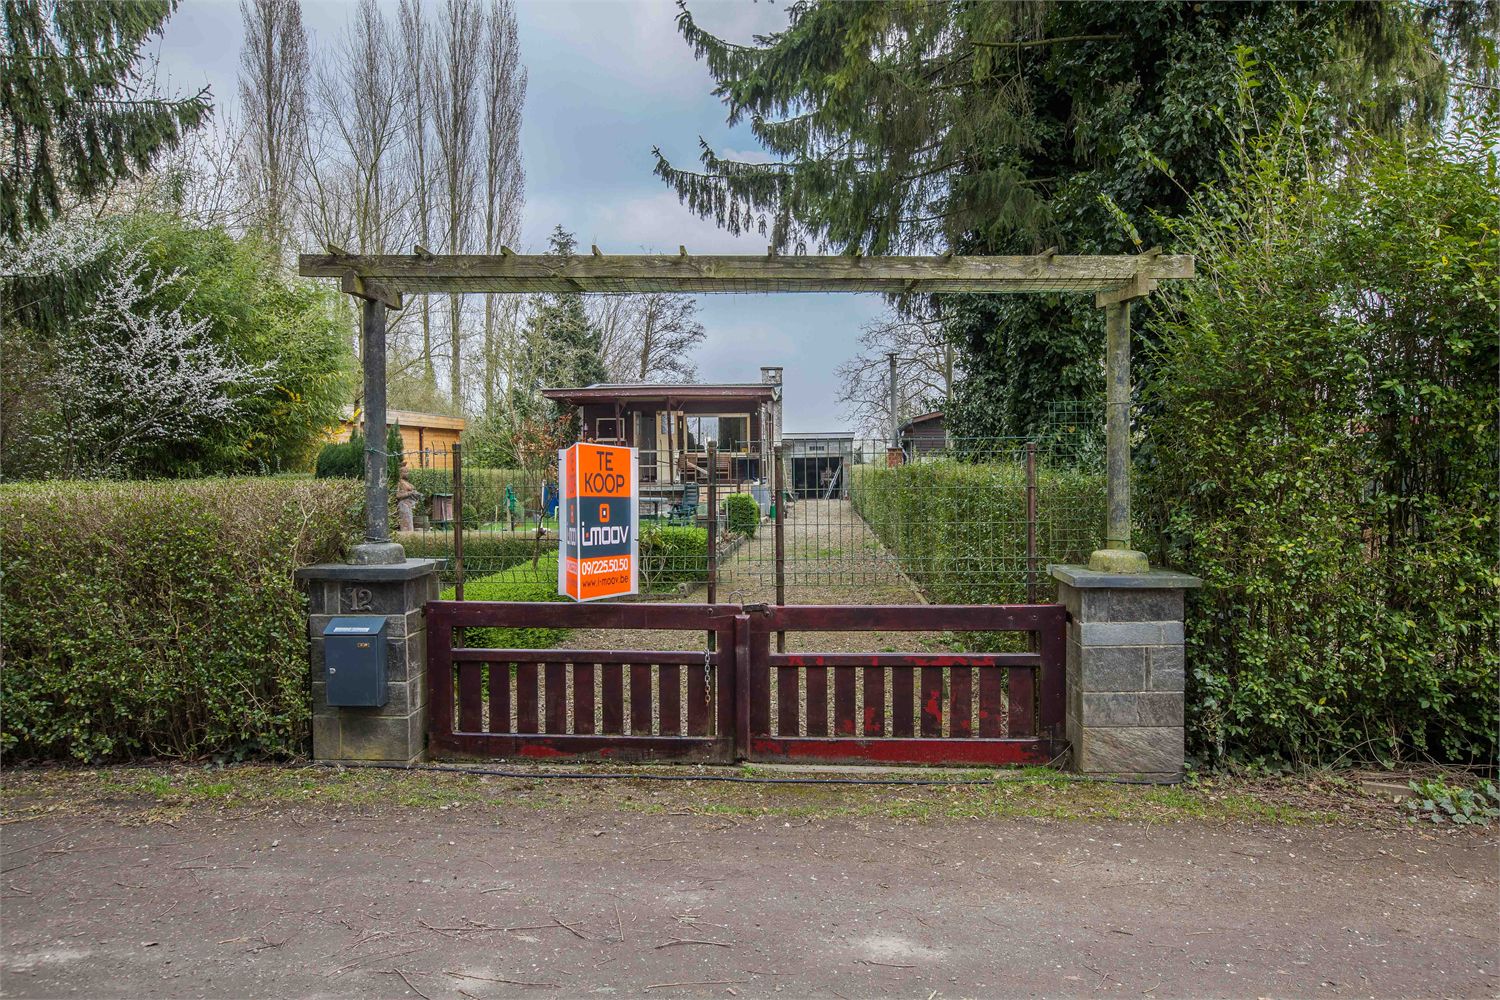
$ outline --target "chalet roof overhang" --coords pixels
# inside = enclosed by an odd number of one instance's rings
[[[349,293],[380,299],[395,307],[401,293],[619,293],[652,292],[718,293],[871,292],[888,294],[1073,292],[1095,294],[1100,306],[1148,294],[1159,281],[1193,277],[1193,257],[1149,251],[1135,255],[1068,256],[1052,252],[1020,256],[862,256],[700,255],[605,255],[595,250],[594,255],[415,255],[304,254],[299,259],[299,274],[311,277],[338,277]]]
[[[577,406],[599,404],[659,402],[719,401],[750,404],[774,401],[777,387],[763,384],[681,384],[673,385],[643,383],[634,384],[549,388],[541,390],[545,398]]]

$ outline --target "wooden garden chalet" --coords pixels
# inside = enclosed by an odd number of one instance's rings
[[[576,408],[580,419],[580,436],[583,440],[638,448],[641,486],[669,488],[681,483],[702,482],[708,479],[709,444],[715,445],[716,482],[740,482],[766,479],[780,424],[781,368],[763,368],[761,383],[703,384],[628,383],[543,389],[543,397]]]

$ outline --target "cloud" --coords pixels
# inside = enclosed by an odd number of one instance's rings
[[[676,194],[664,188],[654,193],[624,196],[605,190],[563,199],[554,194],[531,199],[527,205],[523,230],[529,250],[541,251],[553,226],[560,223],[575,234],[581,244],[598,244],[605,253],[675,253],[682,244],[692,253],[764,253],[767,244],[759,234],[736,237],[719,228],[712,220],[701,219],[678,202]]]

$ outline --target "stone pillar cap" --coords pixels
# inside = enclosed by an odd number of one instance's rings
[[[1066,564],[1053,564],[1048,566],[1049,574],[1052,578],[1079,589],[1096,588],[1129,589],[1193,589],[1203,586],[1203,579],[1188,574],[1167,570],[1152,570],[1142,573],[1114,573],[1094,571],[1085,566]]]
[[[408,559],[398,563],[374,564],[324,563],[300,568],[295,571],[295,578],[302,580],[343,580],[363,582],[402,582],[437,572],[440,561],[432,559]]]

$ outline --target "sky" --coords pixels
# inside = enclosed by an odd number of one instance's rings
[[[766,241],[758,235],[735,238],[681,206],[673,192],[652,174],[654,145],[677,165],[695,165],[700,135],[723,154],[765,158],[746,127],[728,128],[724,106],[712,95],[712,78],[677,32],[672,0],[516,0],[522,58],[530,75],[522,138],[527,194],[520,249],[541,253],[552,228],[560,222],[585,246],[596,243],[605,253],[674,252],[683,244],[692,252],[764,253]],[[788,431],[816,432],[849,429],[840,411],[835,368],[856,353],[859,330],[885,310],[882,297],[869,294],[700,295],[700,317],[709,334],[695,356],[701,382],[756,382],[762,364],[785,368],[785,426]],[[169,22],[159,45],[160,69],[169,88],[190,92],[207,83],[219,108],[237,111],[239,52],[243,35],[237,0],[184,0]],[[722,37],[741,42],[785,25],[784,5],[763,0],[692,2],[697,23]],[[303,0],[303,15],[313,53],[332,46],[349,19],[354,4],[338,0]]]

